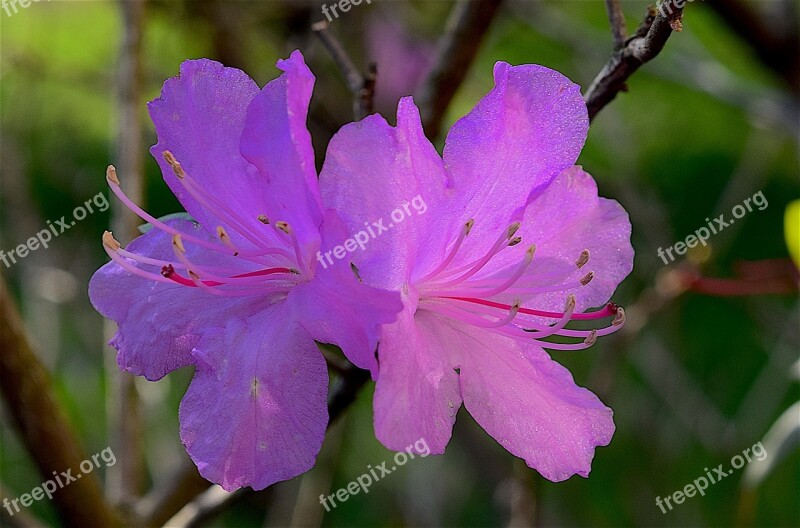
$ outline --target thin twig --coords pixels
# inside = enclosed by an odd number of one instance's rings
[[[613,38],[613,49],[616,51],[621,49],[628,37],[626,24],[623,11],[621,7],[620,0],[606,0],[606,8]]]
[[[593,119],[600,110],[613,100],[620,91],[627,91],[626,81],[640,67],[657,56],[665,46],[667,40],[673,31],[681,31],[683,9],[681,0],[664,0],[660,8],[650,7],[644,21],[632,38],[627,41],[624,46],[613,54],[611,58],[588,88],[584,97],[589,111],[589,118]],[[676,1],[681,2],[681,8],[674,5]]]
[[[151,490],[136,505],[134,512],[140,526],[160,526],[173,516],[184,506],[201,493],[210,487],[210,483],[201,476],[193,462],[186,457],[180,467],[162,483]]]
[[[439,135],[445,113],[457,90],[465,78],[476,56],[485,35],[499,10],[502,0],[458,0],[447,22],[445,33],[439,41],[433,67],[422,84],[418,94],[417,101],[420,107],[424,129],[427,136],[432,139]]]
[[[64,526],[114,526],[118,522],[103,497],[96,473],[82,473],[80,466],[87,457],[54,394],[49,374],[36,355],[24,328],[20,315],[2,276],[0,276],[0,391],[6,403],[8,413],[22,443],[30,454],[43,480],[49,481],[65,472],[70,474],[75,480],[55,492],[52,501]]]
[[[144,26],[145,0],[120,0],[119,5],[123,26],[123,34],[120,44],[117,95],[119,110],[117,126],[117,167],[126,177],[123,183],[126,194],[138,203],[142,203],[142,177],[144,169],[144,151],[141,97],[142,71],[141,49]],[[138,394],[131,374],[119,370],[113,357],[113,352],[107,352],[106,371],[110,386],[107,396],[107,409],[110,431],[110,444],[118,454],[119,462],[108,469],[106,487],[109,498],[112,502],[126,509],[132,507],[132,501],[142,493],[145,478],[141,420],[139,410]],[[112,211],[112,229],[122,241],[137,236],[138,218],[127,209],[115,207]],[[113,322],[107,321],[105,328],[106,338],[112,337],[114,330]]]
[[[373,112],[373,103],[375,86],[377,75],[377,65],[370,62],[366,75],[362,75],[340,43],[329,30],[329,25],[327,21],[320,21],[312,25],[312,30],[328,51],[345,78],[346,83],[354,98],[354,118],[358,121],[369,115]]]

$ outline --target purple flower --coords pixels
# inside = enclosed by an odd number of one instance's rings
[[[405,308],[395,323],[384,326],[380,340],[374,402],[376,435],[385,446],[398,451],[423,436],[434,453],[443,453],[462,402],[475,420],[503,446],[553,482],[589,473],[595,447],[608,444],[614,432],[612,413],[595,395],[575,384],[570,373],[543,350],[577,350],[590,346],[597,337],[615,332],[624,322],[624,312],[611,303],[593,313],[583,313],[587,308],[604,305],[632,267],[629,220],[623,208],[614,201],[598,198],[594,180],[574,164],[584,144],[588,127],[587,110],[577,86],[555,71],[532,64],[514,67],[500,61],[495,68],[495,88],[466,116],[455,124],[446,139],[443,160],[422,133],[419,112],[409,97],[400,101],[395,128],[377,114],[343,128],[332,140],[320,178],[323,199],[339,211],[347,225],[356,230],[363,219],[387,216],[387,206],[419,194],[428,206],[426,214],[406,220],[372,242],[355,260],[365,284],[401,291]],[[612,318],[607,327],[584,331],[564,328],[570,320]],[[554,342],[546,340],[554,336],[567,337]]]
[[[180,366],[194,365],[196,374],[180,406],[181,440],[203,476],[229,490],[248,485],[259,489],[312,468],[327,426],[327,367],[314,341],[337,344],[358,367],[375,368],[375,352],[380,324],[391,322],[402,307],[397,294],[361,285],[346,264],[323,271],[314,256],[325,240],[338,241],[347,236],[335,213],[322,207],[310,136],[305,124],[314,78],[298,51],[277,65],[285,73],[261,89],[244,73],[209,60],[186,61],[181,67],[180,76],[166,81],[160,97],[148,105],[160,140],[150,151],[159,161],[165,180],[194,220],[178,218],[156,220],[123,195],[113,166],[107,174],[112,189],[123,202],[153,226],[123,250],[110,233],[104,234],[104,246],[113,260],[96,272],[90,284],[90,297],[97,310],[120,326],[111,343],[117,350],[120,368],[155,381]]]

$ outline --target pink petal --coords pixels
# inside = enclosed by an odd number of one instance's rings
[[[354,256],[354,261],[363,272],[364,281],[377,287],[398,288],[407,281],[412,270],[434,265],[443,257],[451,230],[448,226],[458,214],[444,202],[447,183],[447,177],[441,158],[423,133],[418,110],[410,98],[403,98],[398,107],[398,127],[392,127],[378,114],[372,115],[359,122],[344,126],[331,140],[320,178],[321,190],[326,204],[337,210],[351,233],[373,229],[377,236],[371,236],[367,247]],[[398,207],[404,218],[401,223],[393,222],[390,215]],[[371,224],[382,221],[388,230],[381,232]],[[409,205],[419,195],[418,210]],[[410,213],[403,211],[403,203]]]
[[[264,88],[253,100],[248,110],[240,145],[242,155],[258,169],[261,176],[259,205],[272,222],[281,221],[288,222],[294,230],[302,246],[307,247],[309,255],[316,251],[319,242],[318,229],[322,221],[321,205],[314,156],[310,134],[306,126],[307,114],[315,80],[299,51],[294,51],[289,59],[278,62],[278,67],[286,73],[269,83]],[[241,192],[254,192],[243,188]]]
[[[241,156],[239,143],[245,124],[246,109],[258,93],[258,86],[244,72],[207,59],[186,61],[181,65],[180,76],[166,80],[159,98],[149,103],[149,110],[160,141],[149,150],[160,166],[166,182],[188,212],[210,232],[214,232],[217,225],[222,225],[237,244],[248,248],[248,244],[237,232],[241,223],[253,231],[265,229],[257,220],[258,215],[264,213],[261,203],[266,194],[263,177]],[[209,199],[205,199],[206,205],[191,196],[161,154],[166,150],[170,150],[191,178],[197,182]]]
[[[202,475],[229,491],[245,486],[262,489],[276,482],[292,478],[312,468],[322,443],[328,420],[326,401],[327,391],[327,370],[325,362],[311,337],[288,313],[283,304],[279,304],[248,319],[232,318],[222,321],[216,333],[203,339],[193,352],[198,370],[180,406],[181,439]]]
[[[340,260],[332,258],[329,262],[320,252],[321,259],[316,268],[315,281],[295,286],[289,294],[287,302],[298,315],[299,320],[316,341],[338,345],[351,362],[360,368],[375,371],[377,367],[375,354],[382,324],[392,323],[403,308],[399,292],[374,288],[366,285],[357,279],[351,264],[352,253],[345,259]],[[324,248],[328,239],[332,239],[335,243],[344,243],[349,234],[334,211],[330,210],[326,212]]]
[[[384,327],[378,353],[379,370],[374,397],[374,415],[376,438],[389,449],[399,451],[423,437],[434,454],[443,453],[450,438],[457,413],[461,405],[461,400],[458,376],[446,355],[451,346],[460,344],[460,338],[447,330],[437,317],[427,313],[419,313],[415,318],[411,300],[406,299],[407,309],[399,315],[396,323]]]
[[[487,333],[473,327],[461,325],[465,343],[468,339],[472,343],[460,350],[460,383],[465,406],[478,423],[509,452],[524,459],[529,466],[535,469],[548,479],[555,482],[564,480],[575,474],[588,477],[596,446],[608,445],[614,432],[613,413],[593,393],[576,385],[569,371],[551,359],[543,350],[533,347],[523,353],[521,346],[507,338]]]
[[[470,236],[472,243],[461,258],[474,257],[491,244],[506,227],[519,216],[519,210],[526,202],[531,192],[546,185],[562,171],[574,164],[584,144],[588,129],[587,111],[578,86],[556,71],[537,65],[512,66],[499,61],[494,68],[495,86],[470,113],[454,124],[447,137],[444,152],[444,159],[451,176],[456,197],[450,207],[463,212],[464,220],[473,217],[477,220]]]

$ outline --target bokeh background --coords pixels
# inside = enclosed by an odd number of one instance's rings
[[[625,330],[585,351],[553,354],[614,410],[617,430],[611,445],[597,450],[590,478],[550,484],[504,450],[462,410],[446,455],[414,460],[327,514],[318,499],[393,456],[376,441],[372,430],[371,383],[330,430],[316,468],[304,475],[243,498],[207,522],[208,526],[800,526],[800,417],[794,405],[800,395],[800,312],[797,273],[786,248],[784,212],[790,201],[800,198],[798,2],[778,0],[694,1],[686,6],[683,33],[672,35],[663,53],[629,79],[629,89],[598,114],[579,162],[597,179],[601,195],[619,200],[630,213],[636,254],[634,271],[614,295],[629,315]],[[9,15],[0,10],[0,249],[9,250],[105,189],[104,168],[126,154],[120,121],[142,119],[142,175],[120,175],[141,180],[143,201],[156,216],[180,211],[146,150],[156,139],[144,105],[187,58],[210,57],[244,69],[262,85],[277,75],[274,62],[299,47],[318,78],[309,121],[320,166],[331,134],[352,118],[352,98],[340,72],[309,27],[322,18],[319,2],[153,0],[146,3],[140,52],[141,75],[132,79],[121,67],[125,30],[119,1],[41,1]],[[93,214],[13,266],[0,266],[39,357],[52,375],[52,388],[88,455],[112,445],[118,459],[137,456],[115,437],[121,398],[131,398],[115,370],[113,352],[104,345],[108,330],[87,299],[87,281],[107,258],[99,240],[117,204]],[[485,36],[479,52],[445,116],[445,130],[491,88],[493,62],[538,63],[561,71],[585,89],[612,54],[611,34],[604,4],[601,0],[505,1]],[[329,27],[363,72],[371,60],[377,63],[376,109],[391,121],[399,97],[416,92],[430,67],[453,3],[448,1],[374,1],[356,6]],[[112,500],[131,512],[184,467],[188,459],[179,441],[177,408],[192,374],[185,368],[154,384],[137,378],[132,385],[139,406],[143,480],[139,489],[120,497],[113,467],[96,470]],[[3,407],[1,417],[0,481],[3,497],[14,498],[43,482]],[[759,469],[746,467],[663,515],[654,500],[670,494],[762,440],[769,456]],[[665,266],[655,251],[679,241],[760,190],[768,202],[680,260]],[[52,526],[61,524],[50,501],[36,502],[27,512]],[[640,23],[648,2],[622,1],[631,31]],[[126,87],[138,98],[132,119],[125,109]]]

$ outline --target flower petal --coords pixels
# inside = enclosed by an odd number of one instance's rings
[[[436,316],[424,311],[415,316],[412,304],[406,297],[407,308],[399,315],[396,323],[384,327],[378,352],[379,370],[374,397],[374,415],[376,438],[389,449],[399,451],[423,437],[434,454],[443,454],[451,436],[453,425],[462,402],[460,393],[458,376],[447,356],[448,351],[463,345],[459,336],[452,332],[447,332],[445,327]]]
[[[240,145],[242,155],[257,168],[261,176],[261,191],[259,201],[264,213],[273,221],[284,221],[289,223],[295,231],[302,246],[307,248],[309,258],[318,248],[319,241],[318,229],[322,221],[322,209],[311,137],[306,125],[307,114],[315,80],[299,51],[294,51],[289,59],[278,61],[278,67],[286,73],[269,83],[264,88],[253,100],[248,110]]]
[[[466,408],[479,424],[509,452],[524,459],[529,466],[537,470],[546,478],[555,482],[564,480],[575,474],[588,477],[596,446],[608,445],[614,432],[613,413],[593,393],[576,385],[568,370],[552,360],[543,350],[533,347],[523,352],[522,347],[509,339],[484,332],[473,327],[462,325],[463,334],[472,338],[472,344],[461,351],[460,378],[463,399]]]
[[[327,259],[319,252],[315,280],[295,286],[290,293],[287,300],[296,312],[300,321],[316,341],[338,345],[351,362],[360,368],[374,371],[378,368],[375,353],[382,324],[392,323],[403,308],[399,292],[379,289],[364,285],[355,275],[356,271],[351,268],[350,253],[345,260]],[[325,237],[342,243],[349,234],[334,211],[328,210],[325,219]],[[322,247],[328,246],[325,240]]]
[[[512,66],[499,61],[494,68],[495,86],[475,107],[472,111],[453,125],[446,139],[444,157],[458,201],[451,206],[465,215],[464,221],[472,215],[476,218],[475,228],[470,235],[474,254],[488,247],[507,226],[514,220],[532,192],[546,185],[562,171],[574,164],[585,142],[589,125],[587,110],[578,86],[556,71],[537,65]]]
[[[202,475],[229,491],[245,486],[262,489],[276,482],[292,478],[311,468],[320,449],[328,420],[326,400],[328,379],[326,364],[313,340],[281,302],[248,319],[227,318],[215,334],[205,337],[194,350],[198,370],[180,406],[181,439]]]
[[[359,122],[346,125],[331,139],[320,178],[321,192],[327,205],[336,209],[351,232],[373,233],[365,250],[355,255],[354,260],[362,271],[365,282],[379,287],[398,288],[407,281],[412,271],[435,265],[443,256],[447,242],[453,237],[450,226],[461,215],[446,204],[447,177],[442,159],[424,135],[418,109],[409,97],[399,102],[396,127],[392,127],[378,114],[372,115]],[[383,232],[374,223],[382,223],[387,229]],[[395,208],[399,209],[394,221],[391,216]]]
[[[262,177],[240,154],[239,143],[245,124],[246,109],[259,92],[258,87],[244,72],[207,59],[185,61],[181,66],[180,76],[166,80],[159,98],[149,103],[148,107],[160,141],[149,150],[161,168],[164,179],[186,210],[204,227],[213,233],[217,225],[222,225],[237,244],[247,247],[251,246],[238,232],[245,231],[272,233],[257,221],[258,215],[264,213],[261,204],[267,193]],[[196,182],[206,196],[205,204],[192,196],[162,155],[165,150],[171,151],[190,178]]]
[[[221,318],[252,311],[266,304],[266,299],[213,297],[201,289],[156,282],[131,274],[113,261],[100,268],[93,276],[89,285],[89,298],[98,312],[117,323],[119,329],[110,344],[118,350],[117,360],[120,368],[153,381],[176,369],[193,363],[190,352],[203,334]],[[158,229],[152,229],[133,241],[126,249],[131,252],[157,259],[175,262],[170,235]],[[186,242],[187,255],[192,261],[214,266],[239,267],[240,272],[252,271],[236,259],[201,249]],[[206,232],[195,223],[188,220],[170,220],[165,223],[178,230],[198,236],[207,236]],[[158,267],[151,267],[152,273],[159,273]]]
[[[632,270],[634,253],[630,240],[631,234],[631,224],[627,213],[617,201],[598,197],[598,190],[594,179],[579,166],[575,166],[565,171],[531,201],[526,210],[523,226],[518,233],[526,240],[537,245],[537,258],[557,258],[573,264],[584,249],[589,249],[590,255],[588,263],[570,277],[573,282],[590,271],[594,271],[594,278],[589,284],[571,291],[576,295],[578,311],[605,304],[611,297],[617,287]],[[543,294],[534,298],[530,301],[541,309],[559,311],[563,305],[566,292]]]

